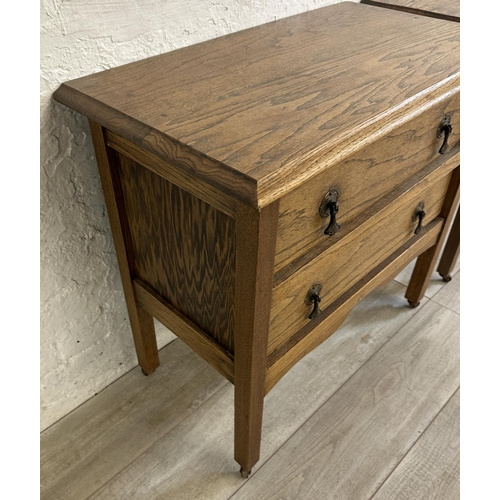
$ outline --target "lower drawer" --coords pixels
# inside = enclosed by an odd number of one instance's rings
[[[443,165],[423,176],[407,189],[403,188],[393,202],[376,210],[374,215],[335,244],[282,282],[277,284],[273,290],[268,350],[269,354],[311,321],[319,322],[322,318],[320,313],[316,318],[308,319],[314,307],[314,300],[306,302],[312,285],[321,285],[319,308],[325,308],[339,297],[391,254],[413,237],[418,224],[417,207],[423,202],[425,214],[423,226],[440,214],[452,170],[455,165],[451,161]]]

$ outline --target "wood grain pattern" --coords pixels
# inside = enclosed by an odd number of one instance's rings
[[[136,351],[139,363],[145,373],[150,374],[158,367],[159,363],[158,351],[152,316],[141,308],[137,306],[132,282],[132,278],[135,271],[135,257],[128,219],[125,212],[122,188],[119,178],[119,161],[116,154],[106,146],[103,128],[99,124],[89,121],[90,128],[110,223],[128,312]]]
[[[55,99],[92,118],[119,135],[183,168],[188,173],[256,207],[265,206],[337,162],[393,130],[402,121],[457,85],[459,66],[459,25],[425,17],[415,18],[399,12],[346,2],[312,11],[65,83],[54,95]]]
[[[167,303],[153,291],[143,283],[135,279],[134,284],[138,304],[145,310],[156,318],[162,323],[228,380],[234,384],[234,359],[232,354],[224,349],[209,336]]]
[[[321,314],[317,320],[309,320],[310,307],[304,301],[308,290],[313,283],[323,283],[321,307],[324,309],[412,237],[416,226],[412,221],[413,212],[420,201],[424,201],[427,220],[431,221],[441,213],[444,198],[449,184],[450,165],[444,168],[442,164],[418,182],[408,181],[408,186],[394,202],[374,211],[373,216],[316,258],[305,265],[286,280],[276,286],[273,292],[268,352],[272,352],[281,344],[287,341],[292,335],[310,322],[318,323],[322,319]]]
[[[457,272],[452,282],[442,287],[440,291],[435,294],[431,299],[448,308],[459,314],[460,312],[460,272]]]
[[[373,500],[392,500],[396,499],[405,500],[458,500],[460,496],[460,391],[457,391],[406,456],[373,497]]]
[[[319,498],[369,500],[410,449],[457,389],[459,384],[459,316],[429,300],[414,318],[411,326],[407,324],[353,375],[255,474],[258,484],[251,479],[233,496],[233,500],[267,498],[265,500]]]
[[[123,499],[178,500],[227,500],[245,483],[238,474],[231,451],[233,443],[233,388],[228,383],[198,410],[152,446],[139,458],[110,480],[91,500]],[[260,465],[266,462],[352,375],[406,323],[412,324],[412,319],[420,310],[408,308],[402,297],[404,290],[402,285],[392,282],[386,286],[377,289],[358,305],[338,332],[294,368],[265,399],[265,409],[261,460],[254,468],[253,476]],[[169,344],[160,353],[163,361],[169,359]],[[155,418],[163,418],[161,408],[154,406]],[[193,354],[185,363],[189,363],[198,356]],[[81,424],[84,429],[89,425],[84,419]],[[81,476],[88,477],[85,470],[80,469]],[[156,373],[150,384],[156,385]],[[179,383],[174,372],[172,376],[175,382]],[[82,452],[76,443],[76,453]],[[267,499],[265,494],[257,500]],[[203,393],[203,383],[199,389]],[[127,386],[122,394],[126,394]]]
[[[135,276],[145,283],[174,308],[204,331],[229,352],[234,353],[234,284],[235,262],[235,223],[233,219],[130,159],[120,154],[120,176],[124,191],[125,209],[129,223],[135,258]]]
[[[443,161],[438,151],[442,144],[442,139],[438,139],[436,132],[445,114],[449,114],[454,127],[448,143],[451,149],[460,142],[460,96],[458,88],[431,104],[421,115],[413,118],[381,139],[358,151],[350,157],[307,182],[284,197],[280,202],[280,215],[278,228],[277,251],[274,271],[278,271],[311,248],[326,240],[334,241],[334,238],[324,235],[324,230],[330,220],[320,217],[318,208],[325,194],[332,185],[340,194],[337,219],[341,227],[338,237],[342,236],[353,219],[358,219],[363,212],[368,217],[371,206],[383,196],[408,179],[434,160]]]
[[[268,337],[273,279],[273,274],[279,201],[260,210],[241,205],[236,220],[236,286],[235,295],[236,313],[234,370],[235,386],[235,460],[241,465],[242,475],[246,476],[259,459],[260,455],[263,409],[264,403]]]
[[[180,340],[175,340],[160,352],[161,367],[150,377],[144,377],[139,367],[129,372],[42,433],[40,445],[41,500],[85,500],[137,459],[149,448],[207,401],[227,383],[223,378]]]
[[[435,245],[427,250],[419,256],[416,262],[405,296],[413,307],[417,306],[424,295],[429,283],[432,274],[436,267],[437,261],[452,222],[452,216],[456,211],[459,203],[460,195],[460,169],[458,166],[453,172],[440,215],[445,219],[441,234]]]
[[[386,8],[399,10],[410,13],[442,19],[451,21],[460,22],[460,0],[361,0],[362,3]]]
[[[310,324],[298,331],[268,356],[268,370],[266,376],[266,392],[270,391],[276,384],[296,363],[331,336],[339,328],[349,315],[353,307],[375,288],[393,277],[409,262],[428,248],[434,245],[438,238],[444,221],[440,219],[432,222],[421,234],[398,250],[378,266],[362,280],[324,310],[324,318],[318,326]]]
[[[226,214],[234,218],[237,210],[237,203],[235,199],[218,190],[209,184],[198,178],[188,175],[186,171],[152,153],[140,148],[132,142],[109,131],[106,131],[106,141],[109,146],[129,158],[149,169],[153,172],[212,206]]]
[[[437,270],[443,279],[447,282],[451,280],[451,275],[456,264],[460,250],[460,208],[459,206],[451,229],[448,235],[446,244],[442,254],[440,260]]]

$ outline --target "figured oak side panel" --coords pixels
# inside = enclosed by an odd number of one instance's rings
[[[125,204],[135,256],[135,277],[145,283],[165,301],[209,335],[229,352],[234,353],[235,220],[120,153],[120,175],[123,188]]]

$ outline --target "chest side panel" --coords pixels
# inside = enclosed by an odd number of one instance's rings
[[[235,233],[234,219],[154,173],[135,161],[119,153],[120,165],[119,173],[134,255],[134,278],[140,279],[171,305],[203,330],[219,344],[232,353],[233,349],[234,313]]]

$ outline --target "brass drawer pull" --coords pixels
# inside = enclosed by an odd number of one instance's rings
[[[321,283],[316,283],[311,286],[308,292],[304,301],[306,305],[314,305],[313,309],[307,318],[312,319],[316,319],[323,311],[319,308],[319,304],[321,300],[320,294],[322,287]]]
[[[448,149],[448,138],[451,133],[453,128],[451,122],[451,118],[449,114],[446,114],[442,120],[438,128],[437,133],[437,138],[442,138],[444,134],[444,140],[442,145],[438,152],[443,155]]]
[[[319,209],[319,213],[322,218],[330,217],[330,222],[326,229],[325,228],[324,234],[331,236],[333,235],[340,229],[340,225],[337,223],[336,218],[339,208],[338,200],[339,196],[338,190],[332,187],[331,187],[324,197],[320,205]]]
[[[419,234],[422,228],[422,226],[423,220],[426,215],[426,213],[424,210],[425,205],[424,202],[420,202],[415,209],[415,210],[412,216],[412,221],[416,223],[418,219],[418,224],[414,232],[414,234]]]

